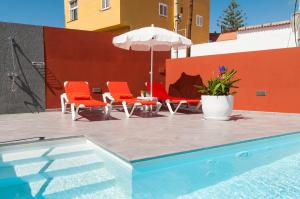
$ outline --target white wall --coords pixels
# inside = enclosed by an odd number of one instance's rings
[[[267,28],[255,29],[253,30],[239,31],[237,35],[237,40],[224,41],[220,42],[207,43],[203,44],[193,45],[191,49],[191,56],[202,56],[219,54],[223,54],[241,52],[255,51],[273,49],[293,47],[296,47],[294,33],[290,27],[290,25],[285,25],[281,26]],[[179,52],[180,57],[184,57],[185,53],[184,51]],[[175,58],[174,53],[171,55]]]
[[[179,51],[173,50],[171,52],[171,58],[182,58],[186,57],[186,50],[184,49],[180,50],[177,50]]]

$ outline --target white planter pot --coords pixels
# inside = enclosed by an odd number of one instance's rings
[[[204,116],[205,119],[220,120],[229,120],[232,113],[233,105],[233,96],[229,95],[230,96],[213,96],[203,95],[201,96],[202,104],[202,108]]]

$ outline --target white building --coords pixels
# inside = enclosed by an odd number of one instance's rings
[[[296,47],[295,36],[293,31],[291,25],[290,21],[283,21],[281,22],[271,23],[240,28],[237,32],[235,38],[227,38],[232,40],[220,39],[223,41],[211,42],[213,43],[198,44],[191,46],[191,56],[201,56],[232,53],[255,51],[273,49]],[[185,51],[179,51],[179,57],[185,57]],[[175,57],[174,52],[171,57]]]

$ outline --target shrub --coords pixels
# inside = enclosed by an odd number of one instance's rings
[[[215,78],[208,80],[207,85],[208,86],[202,85],[196,85],[196,88],[199,90],[197,91],[205,95],[219,96],[224,95],[233,95],[237,93],[235,90],[235,92],[231,92],[231,89],[234,88],[239,88],[234,84],[236,83],[241,80],[239,79],[234,79],[235,74],[236,76],[237,71],[233,69],[229,72],[228,73],[228,69],[224,66],[220,66],[219,68],[219,72],[220,74]]]

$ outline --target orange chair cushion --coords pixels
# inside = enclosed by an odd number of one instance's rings
[[[134,97],[131,95],[127,94],[123,95],[125,94],[122,94],[116,97],[119,99],[131,99]]]
[[[87,95],[76,95],[72,98],[74,98],[74,100],[90,100],[91,98],[91,96]]]
[[[65,92],[70,103],[75,103],[76,106],[83,105],[87,107],[99,107],[106,106],[107,104],[103,102],[98,100],[94,100],[91,95],[90,89],[88,83],[83,81],[68,81],[65,85]]]
[[[157,103],[156,101],[142,100],[136,98],[133,98],[129,99],[119,99],[115,101],[115,104],[121,104],[124,100],[126,103],[126,104],[130,105],[134,105],[136,103],[141,103],[143,105],[156,105]]]
[[[115,100],[115,103],[122,103],[124,100],[127,104],[132,105],[133,105],[138,102],[139,103],[140,103],[143,105],[155,105],[157,104],[155,101],[141,100],[138,99],[133,97],[133,96],[129,89],[128,84],[127,82],[110,82],[109,81],[108,86],[109,91]]]
[[[169,99],[170,99],[170,97],[166,91],[163,85],[160,83],[155,82],[154,84],[153,82],[153,96],[158,98],[160,100],[164,100],[162,101]],[[147,84],[146,88],[149,93],[150,91],[150,83],[147,83]]]
[[[141,100],[136,101],[140,103],[143,105],[155,105],[158,103],[155,101]]]
[[[76,106],[83,105],[86,107],[102,107],[106,106],[106,103],[102,102],[103,101],[96,100],[90,99],[92,100],[76,100],[72,101],[73,104],[74,102]]]
[[[72,93],[79,93],[83,95],[89,95],[91,94],[90,91],[88,83],[83,81],[68,81],[65,85],[65,91],[67,94]]]
[[[133,98],[133,96],[129,89],[127,82],[110,82],[109,81],[108,86],[109,91],[115,100],[117,100],[121,98]]]
[[[180,101],[185,101],[189,104],[197,104],[201,101],[200,100],[194,99],[178,98],[176,98],[172,97],[171,99],[170,97],[170,102],[175,103],[177,103],[175,104],[182,102]]]

